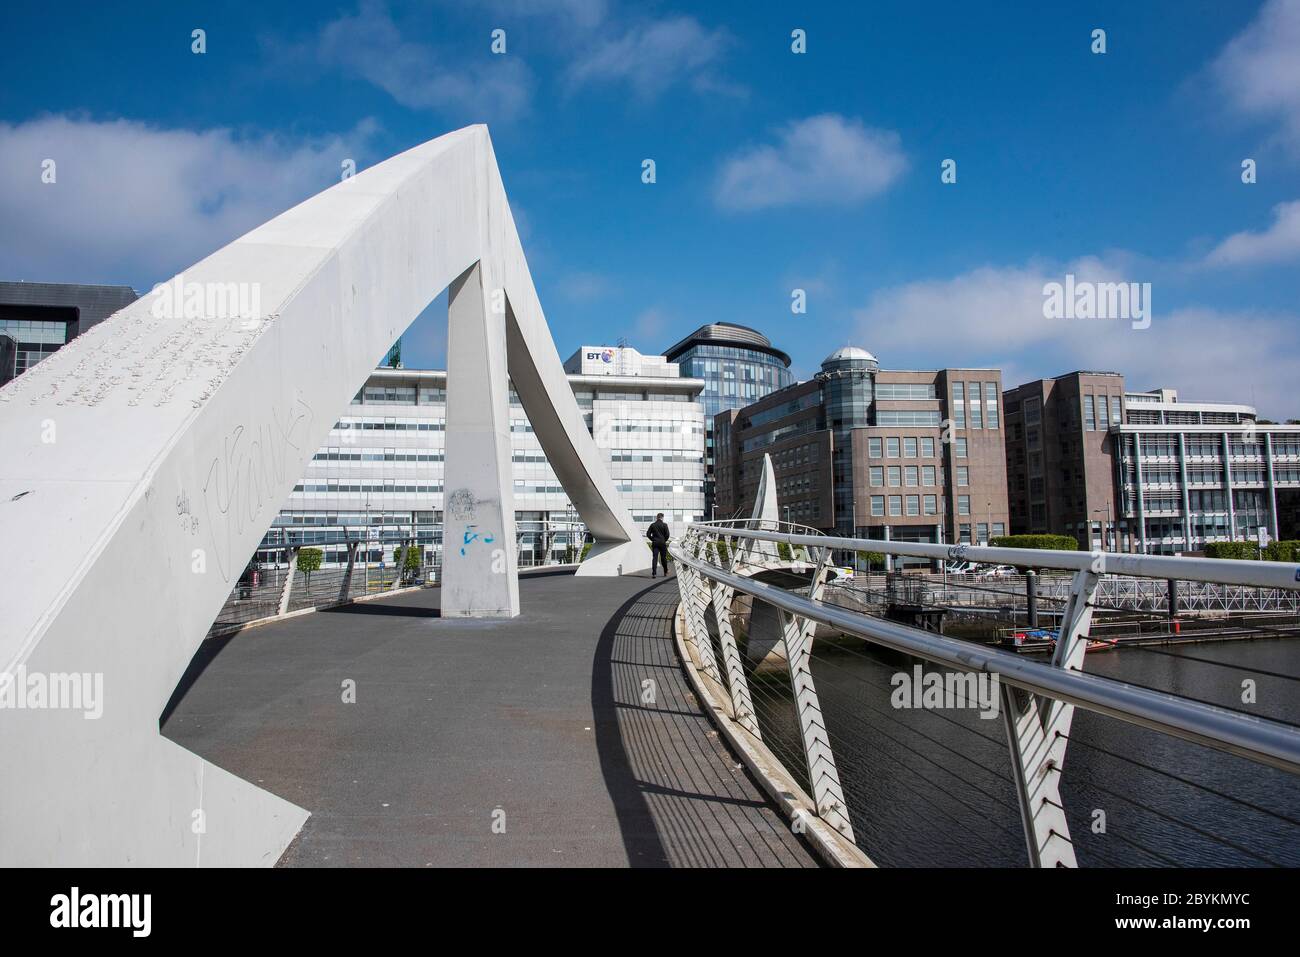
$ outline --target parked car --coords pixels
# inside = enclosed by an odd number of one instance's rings
[[[971,573],[976,569],[976,565],[972,562],[966,561],[960,561],[958,562],[951,562],[947,563],[946,570],[948,574],[967,574]]]
[[[980,579],[995,579],[1008,577],[1016,574],[1015,567],[1007,565],[993,565],[982,568],[976,573],[976,577]]]

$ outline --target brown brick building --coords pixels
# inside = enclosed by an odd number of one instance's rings
[[[881,371],[874,355],[848,346],[827,358],[813,380],[790,386],[744,408],[719,414],[714,423],[718,518],[747,514],[752,507],[765,452],[772,454],[782,518],[835,534],[929,542],[978,542],[1006,532],[1009,524],[999,370],[949,369],[930,371]]]
[[[1104,523],[1108,543],[1115,543],[1114,522],[1119,516],[1114,494],[1114,460],[1110,427],[1124,422],[1125,381],[1119,373],[1078,371],[1050,379],[1034,380],[1004,393],[1007,473],[1012,533],[1051,533],[1075,536],[1084,549],[1100,545]]]

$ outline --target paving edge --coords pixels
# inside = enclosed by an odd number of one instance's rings
[[[281,622],[319,611],[330,610],[351,604],[373,601],[408,593],[423,589],[426,585],[416,585],[387,591],[295,610],[281,615],[273,615],[243,623],[237,626],[207,635],[204,640],[231,637],[246,630]]]
[[[793,823],[798,815],[804,822],[803,835],[827,865],[844,868],[875,868],[875,864],[863,851],[818,817],[812,801],[761,739],[755,737],[735,722],[729,710],[722,706],[710,687],[710,683],[699,671],[693,650],[684,639],[684,618],[680,601],[676,606],[673,619],[673,633],[678,653],[693,688],[706,712],[787,820]]]

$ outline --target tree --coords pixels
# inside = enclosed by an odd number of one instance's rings
[[[886,558],[883,553],[871,551],[858,551],[857,554],[859,561],[865,563],[867,567],[867,571],[870,572],[873,566],[878,565],[883,568],[886,564]]]
[[[297,569],[305,574],[308,592],[310,592],[310,581],[311,573],[320,569],[323,558],[323,553],[321,549],[313,547],[303,547],[297,551]]]
[[[406,548],[404,557],[397,572],[404,580],[408,580],[420,571],[422,564],[421,552],[416,544],[408,544]]]

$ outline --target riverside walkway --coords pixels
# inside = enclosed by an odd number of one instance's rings
[[[164,715],[164,736],[312,812],[279,866],[818,866],[818,859],[775,810],[702,713],[681,669],[670,627],[678,596],[675,580],[657,583],[644,578],[584,578],[558,573],[520,577],[521,615],[512,621],[489,621],[438,618],[438,589],[426,589],[307,615],[205,643]],[[355,688],[355,703],[344,703],[345,686]]]

